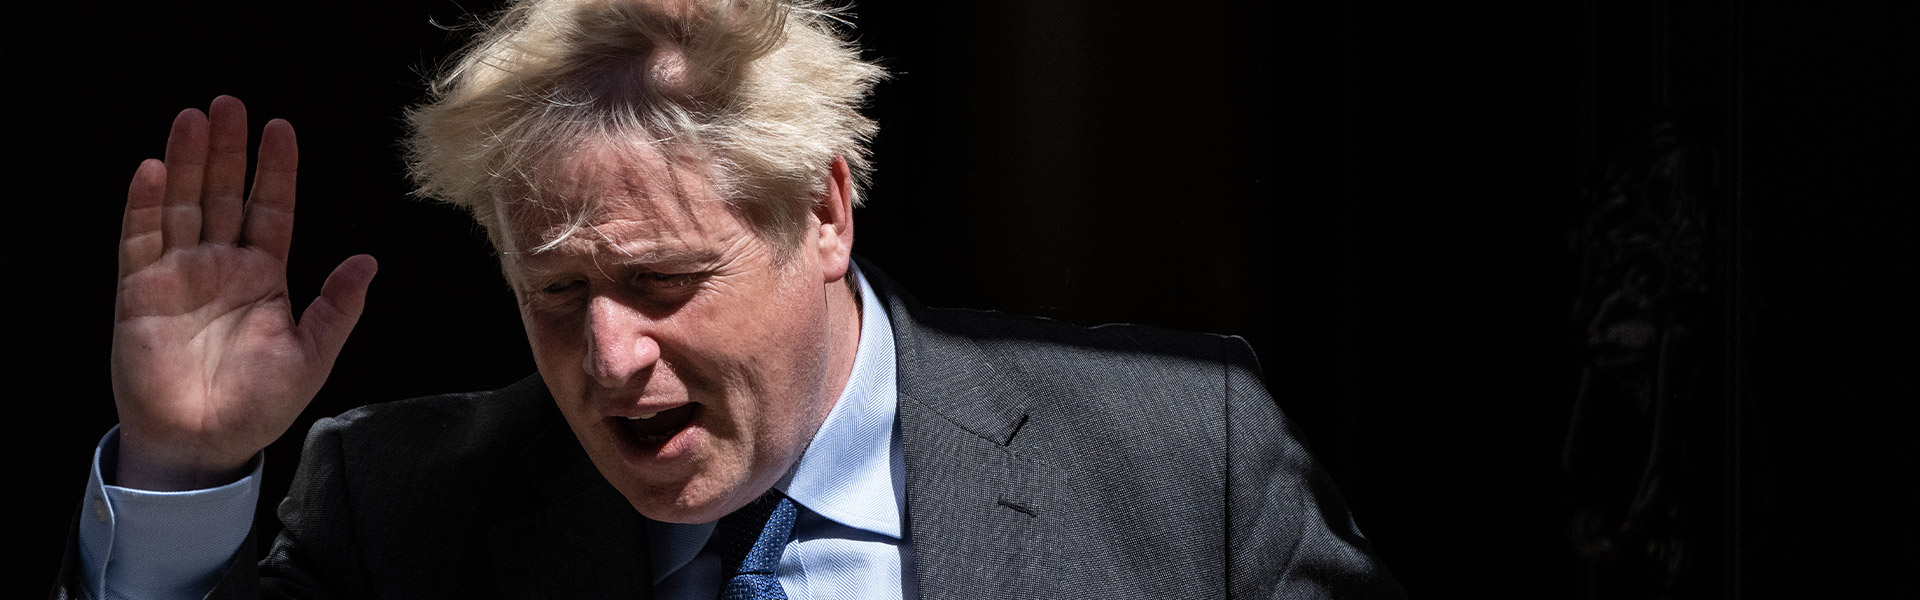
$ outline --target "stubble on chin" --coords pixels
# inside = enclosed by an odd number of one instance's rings
[[[729,464],[703,464],[701,468],[686,478],[668,482],[649,482],[630,480],[631,490],[621,490],[633,507],[645,517],[658,521],[680,523],[701,523],[715,521],[760,496],[765,490],[749,490],[757,486],[742,469],[745,465]]]

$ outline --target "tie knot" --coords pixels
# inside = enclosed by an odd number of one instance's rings
[[[715,528],[710,545],[722,561],[722,567],[730,576],[749,575],[773,575],[792,532],[797,510],[793,501],[776,491],[770,491],[761,497],[721,519]]]

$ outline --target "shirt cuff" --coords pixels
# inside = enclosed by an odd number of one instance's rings
[[[201,598],[212,589],[251,528],[258,497],[263,455],[255,455],[248,475],[235,482],[209,489],[165,492],[134,489],[105,483],[113,472],[119,439],[117,426],[103,437],[95,452],[78,533],[81,559],[88,585],[99,598]]]

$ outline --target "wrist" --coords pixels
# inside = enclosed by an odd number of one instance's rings
[[[248,475],[255,452],[236,457],[209,457],[176,450],[170,451],[138,439],[123,428],[117,446],[105,455],[112,457],[113,464],[102,464],[102,476],[109,485],[148,491],[182,491],[208,489],[227,485]]]

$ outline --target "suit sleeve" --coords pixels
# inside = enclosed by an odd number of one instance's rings
[[[283,527],[267,556],[258,564],[261,596],[303,598],[360,598],[372,596],[361,563],[346,474],[346,453],[341,434],[348,421],[342,417],[317,421],[304,443],[302,459],[287,497],[277,509]]]
[[[369,597],[368,588],[361,574],[346,489],[340,429],[345,423],[338,419],[322,419],[311,429],[305,442],[301,461],[287,498],[283,500],[277,512],[284,527],[266,558],[255,564],[255,534],[250,534],[228,567],[227,574],[207,597],[220,600],[250,600],[254,598],[300,598],[313,599]]]
[[[1227,478],[1227,578],[1232,599],[1404,598],[1404,591],[1373,555],[1329,476],[1319,466],[1304,445],[1301,433],[1284,417],[1260,380],[1258,362],[1244,340],[1225,338],[1229,360],[1226,367],[1228,468]]]

